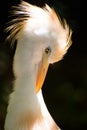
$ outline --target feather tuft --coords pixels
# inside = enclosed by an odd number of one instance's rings
[[[69,28],[67,24],[65,19],[64,18],[63,22],[58,14],[57,16],[54,10],[55,9],[52,9],[46,4],[44,8],[41,8],[34,5],[32,5],[24,1],[23,1],[19,4],[17,5],[19,6],[13,6],[11,12],[11,14],[12,20],[7,23],[7,29],[6,27],[5,32],[9,34],[6,39],[7,40],[11,43],[12,46],[16,40],[18,40],[21,34],[25,28],[25,27],[29,21],[29,19],[37,19],[35,20],[40,21],[40,19],[48,18],[51,21],[49,22],[53,24],[51,25],[55,25],[57,26],[61,29],[62,28],[64,32],[64,28],[65,29],[67,33],[67,29],[69,33],[68,34],[68,39],[67,37],[68,42],[67,47],[69,48],[71,44],[71,42],[69,41],[71,37],[71,30],[69,30]],[[35,22],[34,25],[37,25]],[[48,16],[46,17],[43,16]]]

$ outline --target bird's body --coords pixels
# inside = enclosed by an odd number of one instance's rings
[[[42,94],[41,87],[45,77],[47,69],[50,63],[53,63],[58,61],[62,59],[63,56],[66,52],[70,45],[69,43],[71,34],[71,33],[65,21],[65,26],[62,25],[61,20],[59,20],[55,12],[50,7],[46,5],[43,9],[29,4],[23,1],[19,6],[15,8],[15,10],[14,15],[18,17],[14,19],[9,23],[11,24],[7,29],[7,31],[10,31],[10,36],[9,34],[8,38],[12,43],[17,39],[18,42],[17,45],[14,57],[13,66],[14,73],[15,77],[14,86],[14,91],[10,96],[10,97],[7,114],[5,124],[5,130],[60,130],[59,128],[54,121],[49,113],[44,101]]]

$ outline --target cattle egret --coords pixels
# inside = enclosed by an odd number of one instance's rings
[[[7,109],[7,113],[5,123],[5,130],[60,130],[51,116],[45,104],[42,94],[42,90],[41,90],[47,71],[49,64],[54,64],[52,63],[57,62],[62,59],[64,55],[67,51],[71,44],[71,31],[65,20],[62,21],[58,15],[56,15],[55,11],[52,9],[46,4],[45,7],[41,8],[23,1],[18,5],[13,7],[12,14],[13,19],[8,23],[8,28],[7,26],[6,31],[10,33],[7,37],[11,44],[11,46],[14,46],[14,41],[17,40],[17,45],[13,61],[13,71],[15,76],[14,85],[14,90],[9,99],[9,104]]]

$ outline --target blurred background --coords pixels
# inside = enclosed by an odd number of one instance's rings
[[[61,17],[61,18],[65,17],[67,21],[67,22],[72,29],[73,30],[72,41],[72,45],[65,56],[63,60],[59,62],[52,65],[50,65],[46,79],[43,86],[43,93],[45,100],[47,106],[51,114],[56,122],[60,127],[63,130],[79,130],[86,129],[87,127],[87,54],[86,25],[86,20],[85,2],[82,0],[26,0],[26,1],[36,5],[39,6],[43,7],[45,3],[47,3],[56,10],[56,11]],[[4,110],[5,113],[3,113],[3,119],[6,112],[6,108],[8,104],[8,97],[9,95],[12,91],[12,87],[14,76],[12,70],[12,65],[15,49],[13,50],[10,49],[10,45],[5,43],[5,38],[6,36],[3,31],[6,25],[6,23],[9,19],[8,14],[9,16],[9,11],[11,6],[19,3],[19,0],[0,0],[0,111]],[[2,124],[3,126],[3,121]]]

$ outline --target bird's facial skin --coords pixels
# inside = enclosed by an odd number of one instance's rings
[[[45,47],[44,44],[42,44],[44,45],[40,47],[45,49],[41,49],[44,50],[42,54],[41,53],[42,57],[41,60],[39,59],[40,60],[38,64],[38,67],[36,79],[36,89],[35,87],[36,91],[36,95],[42,87],[43,84],[46,76],[49,65],[51,62],[51,64],[61,60],[66,52],[68,50],[66,49],[68,45],[67,40],[66,41],[62,35],[62,40],[59,45],[58,42],[55,41],[57,41],[55,37],[57,37],[56,34],[54,33],[55,35],[47,34],[48,35],[49,35],[49,37],[45,36],[47,37],[44,37],[45,38],[45,42],[42,43],[47,43],[48,43]],[[64,46],[61,45],[62,42]],[[40,41],[44,41],[44,39],[42,38],[43,40]],[[39,58],[39,54],[38,52],[38,56]],[[48,38],[51,37],[50,39]]]
[[[36,85],[36,93],[38,93],[42,86],[44,82],[46,75],[49,65],[49,61],[48,63],[49,59],[49,58],[51,51],[52,50],[48,47],[49,48],[46,48],[43,54],[41,62],[40,61],[37,74]]]

